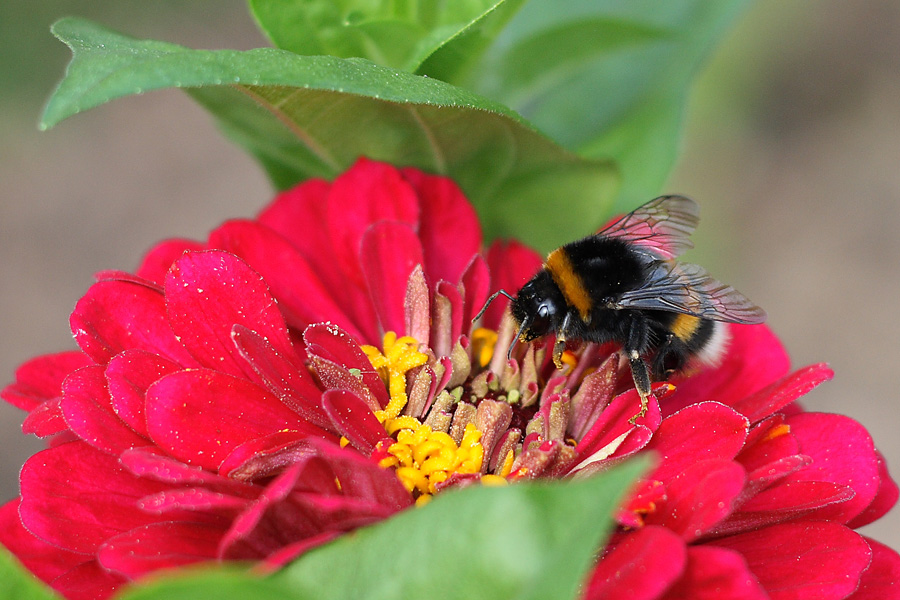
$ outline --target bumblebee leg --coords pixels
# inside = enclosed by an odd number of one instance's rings
[[[556,339],[553,348],[552,359],[557,369],[563,369],[562,356],[566,346],[566,338],[570,320],[570,315],[568,312],[565,316],[561,325],[557,332]]]
[[[651,390],[651,380],[648,366],[641,355],[641,351],[646,344],[649,333],[645,322],[635,319],[631,324],[627,342],[624,349],[629,360],[635,387],[640,397],[641,405],[640,412],[629,419],[630,424],[635,424],[636,420],[644,416],[647,412]]]
[[[637,419],[643,417],[646,413],[648,407],[651,390],[651,381],[647,365],[639,353],[635,350],[631,350],[628,354],[635,387],[640,396],[641,404],[640,412],[629,419],[630,424],[635,424]]]

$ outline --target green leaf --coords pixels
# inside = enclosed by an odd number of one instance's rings
[[[614,158],[622,168],[623,182],[617,206],[619,210],[630,208],[658,194],[676,158],[685,104],[692,80],[710,49],[746,4],[748,0],[673,0],[669,2],[606,0],[532,0],[523,7],[477,66],[469,70],[466,78],[449,80],[512,107],[554,140],[584,156]]]
[[[211,565],[203,565],[196,567],[158,573],[149,578],[126,587],[115,596],[115,600],[196,600],[204,598],[219,600],[304,600],[306,597],[286,587],[281,583],[233,566]]]
[[[5,547],[0,546],[0,600],[58,600],[60,597],[21,565]]]
[[[412,72],[428,57],[447,42],[470,30],[482,28],[484,15],[496,12],[497,6],[521,4],[521,0],[510,2],[491,0],[455,0],[451,2],[435,2],[431,0],[384,1],[358,0],[249,0],[250,8],[260,27],[276,47],[304,55],[330,55],[345,58],[355,57],[366,58],[382,65]]]
[[[469,600],[549,600],[574,598],[612,526],[612,514],[630,484],[647,468],[647,460],[638,460],[585,480],[511,485],[500,488],[476,486],[440,495],[425,507],[406,511],[374,527],[366,528],[308,554],[274,577],[290,588],[321,600],[341,599],[390,600],[398,598],[433,598]]]
[[[598,226],[604,219],[618,183],[618,173],[610,161],[578,158],[534,130],[514,112],[504,106],[444,82],[382,67],[361,59],[342,59],[326,56],[301,56],[271,47],[242,52],[193,50],[162,42],[134,40],[80,19],[63,19],[52,30],[74,53],[66,75],[47,105],[41,126],[47,128],[67,117],[119,97],[170,87],[183,88],[213,113],[224,132],[258,158],[280,189],[313,176],[333,178],[361,155],[449,176],[458,182],[479,211],[487,237],[517,237],[546,251]]]

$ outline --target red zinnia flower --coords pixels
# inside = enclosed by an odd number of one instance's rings
[[[281,195],[255,220],[228,221],[205,244],[175,239],[153,248],[136,273],[104,272],[75,307],[70,324],[81,351],[40,357],[23,365],[2,397],[28,411],[23,428],[50,441],[21,471],[21,498],[0,509],[0,538],[33,572],[70,598],[104,597],[123,583],[162,568],[208,560],[255,559],[277,564],[348,530],[383,519],[450,486],[541,477],[584,477],[637,452],[656,451],[659,466],[638,484],[618,515],[620,525],[586,586],[586,598],[845,598],[888,597],[900,566],[897,554],[851,530],[880,517],[896,501],[897,489],[864,428],[846,417],[803,412],[793,401],[832,374],[823,364],[789,374],[786,353],[765,327],[733,326],[731,347],[721,366],[656,387],[656,398],[636,426],[629,423],[641,403],[613,348],[588,344],[566,353],[567,368],[556,370],[541,344],[521,345],[510,362],[504,352],[514,332],[498,301],[474,329],[471,320],[492,289],[517,289],[540,267],[540,257],[517,243],[495,243],[483,254],[477,217],[456,186],[446,179],[363,159],[333,182],[309,181]]]

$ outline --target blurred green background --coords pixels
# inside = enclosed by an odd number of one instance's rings
[[[691,257],[765,307],[797,366],[828,360],[837,373],[835,380],[814,391],[804,402],[806,409],[845,413],[864,423],[900,478],[900,387],[892,378],[900,360],[900,321],[894,307],[900,294],[900,6],[895,0],[821,1],[764,0],[754,4],[713,56],[694,92],[687,117],[683,157],[664,192],[684,193],[700,201],[704,214]],[[254,162],[221,138],[204,112],[180,92],[167,91],[121,100],[75,117],[42,134],[36,128],[40,109],[68,62],[68,50],[49,34],[49,24],[63,15],[86,16],[135,37],[162,39],[193,47],[246,49],[266,45],[240,0],[213,0],[140,2],[134,0],[46,1],[38,3],[0,2],[0,281],[0,381],[11,382],[16,365],[34,355],[73,348],[67,316],[97,270],[134,268],[143,252],[162,237],[201,237],[226,218],[252,215],[270,199],[270,187]],[[16,496],[18,468],[42,444],[19,433],[22,412],[5,405],[0,408],[0,502]],[[900,510],[864,531],[900,549]]]

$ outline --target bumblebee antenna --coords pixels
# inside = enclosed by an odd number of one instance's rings
[[[482,316],[489,306],[499,295],[503,295],[511,301],[513,301],[514,297],[504,290],[500,289],[489,297],[481,309],[478,313],[472,320],[472,323],[476,321]]]

